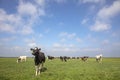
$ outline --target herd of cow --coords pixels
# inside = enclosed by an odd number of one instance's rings
[[[85,62],[86,60],[87,62],[88,56],[78,57],[72,57],[62,56],[58,57],[48,56],[48,60],[59,59],[64,62],[67,62],[67,60],[72,59],[80,59]]]
[[[36,72],[35,75],[37,75],[35,76],[40,75],[41,72],[40,72],[43,67],[43,65],[45,62],[46,58],[44,53],[42,51],[41,53],[41,48],[34,47],[36,48],[32,49],[34,48],[29,49],[32,51],[32,55],[34,55],[34,59]],[[66,60],[73,59],[80,59],[85,62],[86,62],[89,57],[88,56],[78,57],[73,57],[61,56],[59,57],[47,56],[48,60],[54,60],[52,59],[59,58],[61,61],[66,62],[68,61]],[[27,56],[21,56],[17,59],[17,63],[25,61],[26,63]],[[102,54],[96,56],[96,60],[97,62],[101,62],[102,60]]]

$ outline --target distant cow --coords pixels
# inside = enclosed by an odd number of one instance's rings
[[[50,60],[53,60],[55,58],[52,56],[48,56],[49,61]]]
[[[20,56],[19,58],[18,56],[17,63],[20,62],[24,62],[22,61],[26,62],[27,56]]]
[[[39,50],[41,50],[42,49],[38,49],[36,46],[33,50],[32,47],[30,50],[32,51],[32,55],[34,55],[35,56],[34,61],[35,62],[36,74],[35,73],[36,76],[41,74],[40,73],[40,72],[43,67],[43,65],[45,62],[45,54]]]
[[[81,57],[81,60],[85,62],[86,60],[87,62],[88,56],[83,56],[85,57]]]
[[[76,57],[72,57],[72,59],[76,59]]]
[[[78,60],[80,57],[77,57]]]
[[[102,54],[98,55],[96,55],[96,60],[97,62],[101,62],[102,60]]]
[[[60,60],[63,61],[67,62],[67,57],[65,56],[60,56]]]

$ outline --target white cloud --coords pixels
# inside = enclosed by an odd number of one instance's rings
[[[96,21],[94,25],[92,26],[91,27],[91,31],[96,31],[96,32],[109,30],[111,28],[110,24],[99,22],[101,21]]]
[[[70,44],[62,43],[55,43],[51,46],[54,48],[58,49],[69,48],[74,48],[76,46],[74,44]]]
[[[103,51],[102,51],[104,55],[109,56],[120,57],[120,53],[119,55],[120,49],[120,42],[112,42],[114,43],[109,43],[109,45],[105,46],[107,45],[101,46],[103,47]]]
[[[67,36],[68,33],[66,32],[62,32],[58,35],[61,37]]]
[[[66,0],[54,0],[55,2],[60,3],[66,3],[68,1]]]
[[[103,40],[102,45],[105,46],[103,45],[108,45],[109,44],[109,40]]]
[[[120,0],[117,0],[116,2],[115,0],[111,6],[107,6],[103,7],[99,12],[98,11],[97,18],[104,20],[108,20],[112,17],[113,17],[119,13],[120,13]]]
[[[5,23],[0,23],[0,31],[3,32],[9,32],[14,33],[15,32],[14,27],[11,27],[13,26]]]
[[[91,57],[95,57],[95,55],[103,53],[102,54],[106,57],[113,57],[111,56],[115,57],[119,57],[120,56],[119,52],[120,52],[119,46],[120,48],[120,43],[118,42],[114,43],[110,43],[109,40],[105,39],[107,40],[100,41],[103,42],[101,43],[106,45],[103,45],[102,45],[98,47],[82,47],[82,48],[77,46],[73,44],[64,44],[56,43],[49,49],[47,49],[47,53],[51,55],[58,56],[65,56],[63,55],[68,56],[85,56],[86,55]]]
[[[80,51],[84,51],[89,52],[93,51],[97,52],[100,51],[100,48],[84,48]]]
[[[53,46],[54,47],[61,47],[62,45],[58,43],[54,43]]]
[[[120,38],[119,33],[120,35],[120,30],[117,31],[113,32],[112,31],[111,37],[115,37]]]
[[[67,35],[69,39],[72,39],[76,37],[76,33],[71,33],[73,34],[69,34]]]
[[[120,47],[120,42],[116,42],[111,45],[118,47],[119,49]]]
[[[87,18],[86,18],[82,20],[81,24],[86,24],[87,23],[89,19]]]
[[[76,38],[76,41],[80,43],[82,42],[82,39],[78,38]]]
[[[106,1],[104,0],[79,0],[79,3],[104,3]]]
[[[65,44],[55,43],[51,49],[47,51],[50,53],[48,54],[52,54],[53,56],[53,54],[59,56],[64,56],[62,55],[69,56],[85,56],[83,55],[95,56],[94,53],[97,54],[98,54],[98,51],[99,53],[101,49],[99,48],[87,48],[89,47],[82,48],[75,46],[77,45],[71,44]]]
[[[7,17],[6,16],[5,17],[6,13],[3,9],[0,9],[0,21],[4,21]]]
[[[19,16],[15,14],[10,14],[8,15],[4,9],[0,9],[0,22],[4,22],[2,23],[8,22],[12,24],[14,23],[15,24],[20,22],[18,21],[22,21],[21,20],[20,16]]]
[[[28,2],[26,2],[20,1],[19,5],[17,9],[18,9],[18,13],[23,16],[31,16],[29,17],[34,18],[35,16],[35,18],[39,16],[44,16],[45,15],[44,6],[45,2],[42,0],[36,0],[36,1],[38,5]]]
[[[53,45],[53,49],[52,47],[51,51],[56,52],[61,52],[65,53],[66,52],[71,52],[69,53],[74,52],[76,52],[75,45],[73,44],[66,44],[54,43]]]
[[[64,37],[70,39],[72,39],[76,37],[76,33],[72,33],[70,34],[66,32],[63,32],[59,34],[60,37]]]
[[[39,6],[44,7],[45,5],[45,0],[35,0],[35,1]]]
[[[11,32],[9,33],[15,33],[17,28],[20,27],[17,25],[20,25],[21,20],[20,16],[18,16],[15,14],[7,14],[6,11],[5,11],[2,9],[0,9],[0,31],[5,32],[9,32],[7,33]]]
[[[26,3],[21,2],[18,7],[18,13],[22,15],[31,15],[29,16],[37,14],[37,7],[31,3],[28,2]]]
[[[110,22],[112,17],[113,17],[120,13],[120,1],[118,0],[116,2],[115,0],[111,6],[107,6],[106,8],[106,6],[101,9],[98,11],[94,25],[93,24],[90,28],[90,30],[95,31],[104,31],[112,29],[111,28],[111,23]]]
[[[6,13],[7,12],[3,9],[0,9],[0,32],[15,33],[16,35],[16,33],[18,34],[22,34],[26,35],[34,33],[33,25],[36,21],[37,23],[38,18],[40,21],[40,16],[44,16],[45,15],[45,11],[44,7],[41,6],[45,6],[45,1],[43,0],[36,0],[37,2],[37,4],[31,2],[27,2],[22,0],[20,0],[19,5],[18,3],[17,10],[18,12],[10,14]]]
[[[24,41],[27,45],[29,47],[34,47],[38,46],[35,40],[36,40],[33,36],[30,40],[29,38],[24,39]]]
[[[97,3],[101,0],[80,0],[84,3],[87,3],[92,2],[93,3]]]
[[[34,32],[32,28],[33,27],[25,26],[24,26],[20,32],[21,33],[25,35],[34,33]]]
[[[90,34],[89,33],[86,37],[87,42],[94,44],[98,43],[97,44],[99,43],[96,41],[98,41],[96,37],[94,37]]]
[[[59,41],[64,42],[67,40],[64,38],[63,38]]]
[[[30,43],[27,45],[30,47],[36,47],[38,45],[34,42]]]
[[[30,51],[31,50],[28,51],[29,48],[17,46],[12,46],[8,47],[10,46],[4,46],[6,45],[2,46],[0,45],[1,50],[2,49],[0,56],[7,57],[17,57],[22,55],[31,56]]]
[[[71,43],[77,43],[75,42],[80,43],[82,42],[82,39],[77,36],[76,33],[71,33],[65,32],[61,32],[59,35],[60,39],[61,37],[60,41],[63,47],[64,45],[65,47],[64,43],[70,44]],[[71,46],[67,45],[65,46],[69,46],[69,47]]]
[[[14,36],[10,37],[0,38],[0,42],[4,42],[2,43],[6,42],[4,43],[15,40],[17,37]]]

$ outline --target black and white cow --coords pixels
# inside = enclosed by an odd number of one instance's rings
[[[48,56],[48,60],[53,60],[55,58],[52,56]]]
[[[65,56],[60,56],[60,60],[63,61],[67,62],[67,57]]]
[[[19,58],[18,56],[17,63],[22,62],[24,62],[22,61],[26,62],[27,56],[20,56]]]
[[[85,62],[86,60],[87,62],[88,56],[84,56],[80,58],[82,59],[81,60]]]
[[[102,62],[102,54],[98,55],[96,55],[96,61],[98,62]]]
[[[39,50],[41,50],[42,49],[38,49],[36,46],[33,50],[33,48],[29,49],[32,51],[32,55],[34,55],[35,56],[34,61],[35,62],[36,74],[35,73],[36,77],[38,74],[39,76],[41,72],[40,72],[43,67],[43,65],[45,62],[45,54]]]

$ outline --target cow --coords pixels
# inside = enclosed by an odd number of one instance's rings
[[[60,60],[63,61],[67,62],[67,57],[65,56],[60,56]]]
[[[77,57],[78,60],[80,57]]]
[[[27,56],[20,56],[19,58],[18,56],[17,63],[22,62],[24,62],[22,61],[26,62]]]
[[[35,76],[40,75],[41,71],[42,67],[43,69],[43,64],[44,64],[46,59],[45,58],[45,54],[39,50],[41,50],[41,48],[38,49],[36,46],[33,50],[33,48],[29,49],[32,51],[32,55],[36,56],[34,58],[36,72],[35,75],[37,75]]]
[[[84,56],[80,58],[82,59],[81,60],[85,62],[86,60],[87,62],[88,56]]]
[[[55,58],[52,56],[48,56],[49,61],[50,60],[53,60]]]
[[[72,59],[76,59],[76,57],[72,57]]]
[[[96,55],[96,60],[97,62],[101,62],[102,60],[102,54],[98,55]]]

